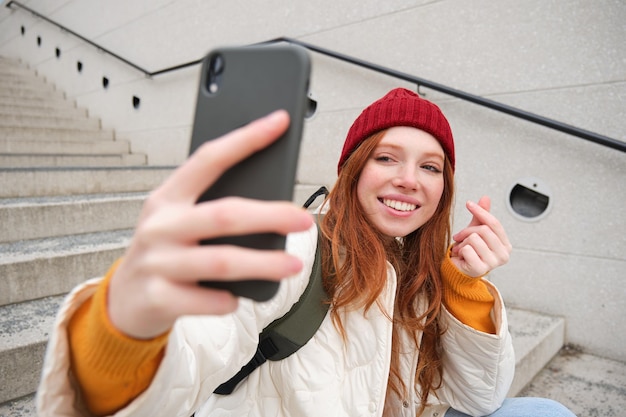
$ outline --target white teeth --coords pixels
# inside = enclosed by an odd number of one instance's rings
[[[383,199],[383,203],[387,206],[396,210],[401,211],[412,211],[414,210],[418,207],[414,204],[387,199]]]

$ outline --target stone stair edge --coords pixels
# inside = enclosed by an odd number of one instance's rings
[[[10,167],[11,166],[65,166],[69,165],[76,166],[114,166],[141,165],[146,163],[146,156],[141,154],[126,154],[118,152],[119,153],[91,154],[62,154],[58,153],[36,154],[0,154],[0,166]]]
[[[73,99],[57,96],[48,96],[44,102],[41,98],[33,97],[23,97],[7,96],[0,100],[4,106],[8,105],[20,108],[22,107],[33,108],[42,108],[46,109],[58,107],[59,108],[77,108],[76,103]]]
[[[97,118],[85,116],[80,116],[77,114],[72,114],[62,115],[64,114],[50,115],[45,114],[37,115],[8,115],[0,114],[0,127],[7,128],[24,128],[34,126],[48,128],[53,128],[76,129],[79,125],[81,129],[88,129],[90,130],[94,128],[101,129],[101,121]]]
[[[39,155],[50,154],[77,155],[104,154],[113,154],[128,153],[130,149],[130,142],[124,139],[116,140],[99,140],[95,139],[68,141],[56,141],[24,140],[6,139],[0,142],[0,154],[35,154]],[[30,152],[34,150],[37,152]]]
[[[103,274],[115,260],[122,256],[132,237],[134,228],[109,231],[104,231],[1,243],[0,248],[0,306],[69,292],[73,287],[83,281],[85,277],[93,277]]]
[[[51,196],[63,194],[109,194],[146,191],[150,191],[156,187],[177,168],[173,166],[134,165],[133,166],[99,167],[0,167],[0,181],[3,185],[0,189],[0,198],[17,198]],[[49,193],[45,186],[49,183],[58,185],[64,181],[69,182],[70,191],[66,191],[62,188]],[[140,180],[145,184],[128,186],[131,182],[129,178],[136,182]],[[24,187],[32,187],[35,192],[24,192]],[[100,181],[100,187],[94,187],[94,181]],[[128,181],[116,187],[121,180]],[[112,182],[112,186],[107,186],[105,182]],[[88,187],[80,189],[84,182]],[[13,193],[14,189],[20,192]]]
[[[13,206],[20,207],[34,205],[56,205],[72,203],[82,204],[92,202],[123,200],[140,198],[148,195],[149,191],[131,191],[129,192],[115,192],[69,195],[37,196],[10,198],[0,198],[0,208],[4,208]]]
[[[44,133],[50,135],[56,134],[61,135],[70,133],[75,134],[84,134],[88,135],[101,136],[99,133],[106,135],[114,135],[114,129],[104,129],[97,126],[90,127],[90,126],[71,127],[63,126],[55,126],[51,125],[47,126],[30,126],[26,127],[17,125],[0,125],[0,134],[19,134],[19,136],[27,136],[30,134],[35,134]],[[49,140],[55,140],[58,138],[52,138]]]
[[[67,114],[68,117],[74,114],[80,117],[88,117],[89,113],[87,109],[83,107],[77,107],[74,102],[66,100],[54,103],[50,103],[22,102],[23,103],[14,102],[10,104],[6,103],[0,103],[0,114],[7,115],[31,116],[44,115],[58,115],[62,116]],[[64,105],[60,105],[60,103],[64,103]]]
[[[71,199],[39,200],[15,200],[1,201],[0,210],[0,222],[13,225],[0,236],[0,242],[7,242],[101,231],[125,229],[134,227],[146,197],[145,193],[130,193],[125,195],[107,196],[91,196],[87,198],[76,197]]]
[[[77,254],[114,247],[125,244],[132,234],[133,228],[123,229],[68,235],[0,243],[0,266],[13,263],[26,262],[41,258],[49,258],[55,256],[64,256],[68,254]]]

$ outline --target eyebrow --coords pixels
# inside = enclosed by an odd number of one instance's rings
[[[379,151],[382,149],[386,148],[390,148],[396,150],[401,150],[405,149],[402,146],[394,144],[380,142],[374,149],[374,151]],[[423,155],[427,157],[435,157],[440,158],[445,161],[445,154],[442,150],[442,152],[434,151],[422,151]]]

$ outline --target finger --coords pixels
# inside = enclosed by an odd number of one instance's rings
[[[238,306],[239,301],[238,298],[228,291],[212,289],[199,286],[195,285],[177,286],[171,286],[165,287],[163,295],[167,296],[168,300],[175,299],[179,300],[175,304],[168,306],[169,311],[172,317],[177,317],[193,315],[222,315],[234,312]]]
[[[475,250],[473,246],[467,245],[459,250],[460,269],[467,275],[471,277],[477,277],[485,275],[489,270],[488,268]]]
[[[485,225],[478,225],[480,226],[467,227],[462,231],[458,233],[455,237],[459,236],[463,238],[458,242],[456,246],[461,246],[459,245],[465,244],[468,239],[475,236],[481,239],[486,242],[489,248],[494,249],[501,245],[502,243],[497,235],[489,226]]]
[[[476,203],[469,201],[467,205],[468,210],[472,213],[473,217],[472,221],[470,225],[453,236],[453,238],[456,242],[460,242],[476,230],[472,228],[479,225],[486,225],[492,230],[505,245],[510,246],[510,243],[503,227],[496,217],[494,216],[482,206]]]
[[[117,328],[131,337],[148,339],[168,331],[176,320],[181,316],[198,315],[221,315],[230,313],[236,310],[239,302],[238,298],[228,291],[204,288],[194,284],[181,284],[163,279],[154,279],[144,288],[139,303],[143,306],[138,310],[125,311],[124,306],[118,310],[110,309],[111,320]],[[127,305],[133,305],[130,301]]]
[[[508,262],[512,248],[511,244],[508,241],[508,239],[503,239],[495,233],[492,229],[484,225],[479,227],[468,228],[459,233],[460,241],[454,244],[452,248],[451,255],[458,255],[459,250],[464,246],[468,244],[473,244],[474,240],[469,240],[472,238],[477,237],[485,243],[485,247],[494,254],[499,261],[498,266]]]
[[[482,196],[479,200],[477,204],[485,210],[489,212],[491,208],[491,200],[489,196]]]
[[[471,233],[462,243],[458,244],[458,253],[462,253],[463,249],[468,246],[472,248],[474,252],[478,255],[483,262],[490,265],[494,265],[497,261],[496,252],[492,248],[484,237],[477,233]]]
[[[487,266],[489,271],[508,262],[510,257],[510,248],[503,244],[491,229],[485,226],[481,226],[478,232],[471,234],[460,243],[454,246],[451,256],[460,256],[461,251],[467,246],[471,246],[476,253]]]
[[[166,248],[152,253],[144,259],[143,273],[165,277],[175,281],[193,283],[201,279],[225,281],[244,279],[252,279],[277,280],[294,275],[300,271],[303,265],[300,259],[283,251],[275,250],[256,250],[234,246],[224,245],[209,245],[186,248]]]
[[[278,138],[287,128],[289,124],[289,117],[287,111],[279,110],[265,117],[256,120],[217,139],[208,141],[195,151],[187,161],[171,175],[159,189],[158,194],[175,201],[196,201],[198,197],[224,173],[227,169],[267,146]]]
[[[272,202],[253,200],[234,197],[230,197],[195,205],[183,206],[171,206],[156,213],[138,226],[136,236],[144,245],[154,245],[158,242],[165,241],[194,244],[203,239],[209,239],[218,237],[270,232],[285,235],[289,233],[303,231],[311,227],[313,223],[313,217],[300,207],[288,202]]]
[[[490,197],[486,196],[482,196],[477,203],[469,201],[465,204],[467,208],[471,213],[472,211],[471,207],[476,204],[484,210],[489,212],[491,207],[491,202]],[[479,225],[481,224],[479,219],[474,215],[468,225],[468,227]]]

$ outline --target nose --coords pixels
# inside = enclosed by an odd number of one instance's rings
[[[415,168],[408,164],[403,165],[398,167],[398,170],[392,182],[394,186],[405,189],[409,190],[413,190],[417,189],[417,174]]]

